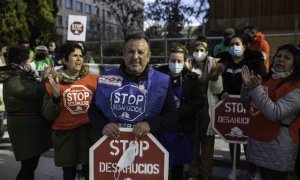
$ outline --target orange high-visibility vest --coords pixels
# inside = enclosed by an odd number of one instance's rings
[[[264,113],[259,112],[259,114],[252,117],[250,122],[247,128],[247,135],[251,138],[262,141],[271,141],[275,139],[278,135],[280,131],[281,126],[281,122],[279,121],[272,121],[266,118],[263,114]],[[267,81],[262,83],[262,85],[268,88],[267,90],[270,98],[274,101],[276,101],[296,88],[300,86],[300,81],[295,82],[295,81],[286,82],[282,84],[281,85],[282,80],[275,79],[271,78],[271,79]],[[294,143],[299,143],[299,137],[298,130],[300,127],[300,113],[296,117],[294,121],[289,125],[289,129],[290,135]]]

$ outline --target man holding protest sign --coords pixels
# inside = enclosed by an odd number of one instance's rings
[[[148,65],[151,54],[148,43],[148,38],[143,34],[136,33],[128,36],[125,40],[125,45],[123,51],[123,60],[119,68],[104,72],[102,74],[98,79],[96,92],[89,111],[89,116],[92,123],[98,131],[107,136],[114,139],[118,138],[120,132],[118,127],[134,128],[133,133],[137,136],[141,136],[151,132],[156,134],[161,127],[165,128],[177,122],[177,110],[176,105],[170,85],[170,77],[157,71],[150,69]]]
[[[123,51],[123,60],[119,68],[104,72],[98,77],[97,84],[97,88],[89,109],[89,116],[90,120],[99,133],[101,132],[113,141],[123,141],[120,128],[133,128],[133,134],[136,139],[144,136],[150,132],[157,135],[160,130],[168,128],[178,121],[177,110],[175,101],[172,90],[170,86],[170,77],[157,71],[150,69],[148,64],[151,55],[148,43],[148,38],[143,34],[138,33],[130,35],[125,39],[125,43]],[[117,171],[119,172],[125,167],[121,168]],[[130,151],[131,146],[127,149]],[[132,161],[131,163],[126,166],[132,165]],[[137,141],[132,142],[137,144]],[[123,155],[128,151],[126,150]]]

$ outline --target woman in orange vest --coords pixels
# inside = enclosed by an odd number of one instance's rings
[[[299,140],[298,131],[300,123],[300,118],[299,114],[300,110],[300,49],[295,45],[287,44],[279,47],[275,55],[269,77],[262,81],[261,77],[253,75],[245,65],[242,70],[243,86],[241,92],[244,107],[249,109],[252,116],[247,132],[249,137],[247,151],[246,155],[249,162],[259,167],[261,174],[262,180],[286,180],[288,177],[288,172],[294,170],[294,166],[296,158]]]
[[[43,106],[43,114],[48,120],[53,121],[52,125],[53,133],[53,138],[54,158],[56,166],[62,167],[63,171],[64,180],[74,180],[76,176],[77,165],[81,163],[85,179],[89,179],[88,162],[89,149],[98,139],[98,135],[91,125],[87,113],[90,102],[96,87],[96,82],[97,76],[95,75],[88,74],[88,67],[83,64],[83,55],[81,47],[76,43],[68,43],[63,45],[61,55],[62,55],[63,69],[60,71],[56,72],[51,76],[49,76],[49,80],[46,84],[47,93],[45,98],[45,102]]]

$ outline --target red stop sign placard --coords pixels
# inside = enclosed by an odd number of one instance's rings
[[[213,110],[212,115],[212,125],[213,129],[217,132],[217,134],[221,136],[224,140],[225,141],[229,143],[240,143],[245,144],[248,137],[246,134],[246,127],[249,125],[251,117],[250,115],[243,106],[239,95],[230,95],[230,98],[224,101],[222,100],[216,104],[216,105]]]
[[[63,93],[64,106],[68,109],[71,114],[82,114],[87,112],[89,107],[90,102],[93,94],[91,90],[86,87],[82,85],[71,85],[70,88],[66,89]]]
[[[168,180],[169,156],[167,151],[156,139],[153,135],[148,133],[148,135],[142,137],[137,139],[138,145],[134,162],[129,166],[123,169],[120,174],[119,180]],[[115,140],[111,139],[106,136],[104,136],[99,140],[90,148],[89,153],[90,180],[96,180],[100,179],[107,180],[114,180],[114,174],[116,165],[123,153],[128,147],[130,142],[136,140],[132,132],[132,128],[120,128],[121,132],[120,137]],[[117,177],[119,173],[115,173],[115,177]]]

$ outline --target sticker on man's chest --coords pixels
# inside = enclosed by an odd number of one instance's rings
[[[111,93],[111,101],[110,99],[111,105],[111,109],[115,116],[121,119],[128,121],[133,121],[135,120],[142,115],[145,111],[146,101],[146,97],[145,92],[138,87],[139,86],[131,85],[127,85],[117,89]]]
[[[98,84],[105,84],[109,85],[116,86],[120,87],[122,85],[123,77],[114,75],[103,75],[99,77],[98,78]]]

